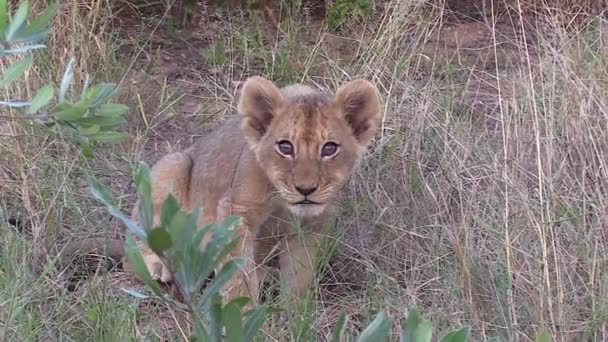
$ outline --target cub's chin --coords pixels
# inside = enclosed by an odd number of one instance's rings
[[[304,218],[307,217],[313,217],[321,215],[325,210],[327,205],[323,204],[288,204],[287,206],[288,210],[298,217]]]

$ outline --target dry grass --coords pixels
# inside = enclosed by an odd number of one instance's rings
[[[28,265],[34,256],[51,261],[64,241],[94,235],[119,235],[121,230],[89,196],[81,175],[91,170],[102,177],[129,210],[134,190],[130,184],[130,164],[142,159],[152,163],[162,153],[184,147],[226,115],[232,115],[237,83],[249,74],[264,74],[283,84],[298,79],[331,90],[347,78],[366,77],[379,83],[386,107],[381,131],[361,169],[351,181],[341,223],[346,235],[321,278],[316,299],[286,324],[284,315],[273,316],[266,331],[269,341],[300,335],[305,340],[326,339],[341,309],[347,310],[354,322],[367,320],[377,310],[384,309],[401,318],[413,304],[422,308],[440,331],[463,323],[473,326],[475,341],[499,335],[505,341],[531,341],[538,330],[547,329],[556,341],[608,341],[608,57],[606,21],[600,16],[587,16],[575,28],[563,19],[573,12],[536,3],[535,16],[495,10],[481,19],[452,19],[445,7],[416,0],[378,2],[378,17],[338,34],[319,30],[317,24],[288,17],[279,33],[249,22],[228,11],[198,16],[188,38],[181,40],[166,27],[139,17],[127,17],[114,28],[109,3],[84,0],[63,5],[46,55],[40,57],[40,69],[30,72],[22,85],[9,94],[13,98],[27,97],[50,75],[58,75],[71,56],[98,80],[124,78],[122,98],[131,105],[129,128],[134,139],[124,145],[98,151],[94,160],[87,160],[71,142],[13,120],[0,124],[0,215],[27,222],[20,230],[1,222],[2,252],[0,267],[0,325],[4,338],[42,339],[119,338],[167,333],[157,322],[178,328],[173,312],[134,301],[111,288],[126,281],[119,271],[94,273],[86,289],[71,293],[65,289],[73,268],[60,267],[38,280]]]

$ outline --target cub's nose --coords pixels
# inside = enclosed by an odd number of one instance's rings
[[[299,187],[297,186],[295,187],[298,192],[305,196],[307,196],[311,194],[315,191],[317,190],[317,188],[316,186],[312,187]]]

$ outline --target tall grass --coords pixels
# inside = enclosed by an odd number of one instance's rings
[[[345,232],[321,277],[313,298],[295,313],[274,313],[264,331],[268,340],[283,340],[301,336],[303,340],[328,339],[342,309],[351,317],[348,329],[359,330],[382,308],[394,317],[404,317],[411,306],[421,307],[441,332],[460,325],[471,325],[475,341],[500,336],[505,341],[530,341],[544,328],[557,341],[602,341],[608,338],[608,106],[608,68],[605,18],[579,16],[578,26],[568,25],[568,13],[552,7],[520,18],[517,8],[525,2],[509,3],[514,11],[490,10],[485,17],[456,23],[442,4],[411,0],[377,2],[375,17],[332,32],[294,16],[282,19],[279,31],[228,12],[200,15],[202,43],[185,43],[166,39],[160,26],[153,37],[162,37],[165,47],[187,72],[178,80],[141,74],[142,69],[156,76],[159,51],[148,35],[126,37],[129,26],[115,26],[122,17],[113,17],[110,2],[83,1],[63,3],[47,53],[38,56],[38,69],[30,73],[11,98],[26,98],[52,75],[57,75],[73,55],[80,69],[98,78],[119,80],[127,72],[124,98],[132,104],[130,122],[131,142],[100,152],[90,161],[60,137],[43,135],[35,128],[15,119],[0,121],[0,204],[2,251],[0,258],[0,331],[5,339],[57,339],[149,337],[167,335],[180,339],[181,313],[130,298],[118,289],[135,282],[119,270],[106,271],[99,262],[86,277],[72,275],[88,267],[59,264],[41,277],[32,270],[32,263],[52,261],[65,241],[91,236],[120,236],[121,228],[89,197],[82,173],[93,169],[115,193],[126,211],[134,204],[134,190],[129,181],[130,166],[142,157],[151,164],[159,154],[187,145],[192,138],[180,136],[185,132],[197,134],[214,126],[209,119],[232,115],[236,89],[245,74],[262,73],[286,83],[301,80],[331,91],[345,79],[363,76],[378,83],[386,106],[381,131],[363,165],[350,182],[340,223]],[[124,55],[116,51],[124,44],[141,54]],[[137,68],[127,69],[136,56]],[[192,54],[180,60],[182,51]]]
[[[497,333],[507,340],[529,339],[538,328],[546,328],[559,340],[601,340],[605,338],[606,270],[606,204],[607,167],[606,96],[605,22],[598,16],[577,31],[565,31],[555,17],[539,17],[532,27],[524,18],[486,18],[485,29],[472,54],[469,47],[450,46],[448,34],[425,44],[426,31],[409,21],[410,12],[400,10],[389,15],[382,24],[398,35],[377,34],[375,41],[365,43],[369,52],[358,67],[369,75],[383,81],[388,94],[384,137],[353,185],[352,195],[361,198],[363,211],[351,223],[363,238],[353,243],[351,257],[363,270],[365,292],[373,291],[381,304],[403,311],[404,303],[415,302],[437,311],[434,317],[448,325],[460,322],[472,323],[483,338]],[[406,45],[403,50],[411,51],[407,69],[397,70],[400,60],[398,42]],[[421,77],[418,61],[431,60]],[[433,17],[435,29],[451,25]],[[462,29],[457,33],[464,36],[477,34]],[[395,55],[378,54],[373,51],[395,51]],[[410,39],[407,28],[413,28],[416,39]],[[534,26],[542,28],[544,32],[530,31]]]

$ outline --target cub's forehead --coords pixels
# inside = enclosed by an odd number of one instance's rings
[[[339,114],[334,103],[329,97],[318,94],[307,94],[309,95],[289,99],[285,104],[283,111],[277,119],[277,123],[284,128],[282,134],[289,134],[287,138],[309,144],[329,139],[334,131],[338,129],[336,123]]]

